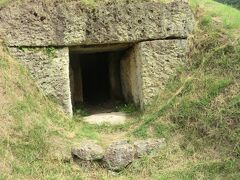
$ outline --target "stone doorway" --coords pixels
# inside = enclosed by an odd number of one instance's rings
[[[121,62],[128,50],[128,48],[122,48],[124,49],[112,50],[113,49],[107,50],[103,49],[99,50],[94,50],[88,51],[81,49],[76,50],[76,49],[70,50],[70,76],[71,92],[73,109],[77,108],[82,107],[86,108],[91,114],[98,113],[108,112],[112,112],[116,104],[124,103],[125,101],[123,94],[122,82],[121,73]]]

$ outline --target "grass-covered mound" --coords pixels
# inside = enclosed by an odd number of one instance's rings
[[[26,70],[17,62],[9,56],[7,51],[1,43],[0,48],[0,131],[0,179],[36,179],[59,178],[67,176],[67,172],[71,171],[67,164],[63,163],[70,155],[70,149],[73,143],[78,142],[84,138],[88,138],[97,139],[97,134],[89,126],[81,124],[73,120],[66,118],[54,103],[51,102],[39,92]],[[76,177],[80,173],[75,173]]]
[[[68,119],[64,116],[55,104],[42,95],[35,86],[28,73],[17,61],[11,58],[2,44],[0,48],[0,155],[0,179],[127,179],[236,179],[240,177],[240,85],[240,44],[239,40],[240,24],[240,11],[232,7],[209,0],[190,0],[197,22],[196,33],[190,40],[189,58],[184,69],[180,69],[177,76],[170,81],[164,91],[160,92],[159,96],[154,105],[148,108],[145,113],[133,115],[133,119],[125,125],[113,127],[105,126],[96,127],[81,123],[81,118]],[[153,137],[166,137],[168,145],[158,154],[147,156],[136,161],[120,174],[113,174],[99,167],[78,167],[72,162],[66,162],[64,157],[70,155],[69,151],[72,144],[86,138],[96,139],[99,143],[103,144],[114,139],[126,137],[130,139]],[[130,112],[135,108],[126,105],[123,110]]]
[[[155,106],[150,108],[149,112],[142,118],[142,124],[133,130],[133,134],[137,136],[164,136],[170,140],[169,146],[166,150],[166,154],[153,161],[156,162],[163,161],[159,164],[169,164],[166,168],[158,167],[159,173],[159,178],[168,177],[193,179],[204,178],[208,179],[223,178],[236,178],[240,176],[239,172],[240,164],[239,158],[240,156],[240,55],[240,11],[231,7],[209,0],[192,0],[191,2],[197,21],[197,26],[195,34],[191,42],[190,47],[189,60],[185,69],[180,70],[178,76],[170,81],[165,91],[161,92]]]
[[[238,0],[217,0],[215,1],[219,2],[230,5],[239,9],[240,9],[240,1]]]

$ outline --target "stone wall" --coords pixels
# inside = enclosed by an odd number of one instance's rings
[[[140,62],[141,66],[140,74],[137,75],[141,77],[141,87],[142,93],[140,98],[141,100],[141,106],[142,108],[146,105],[152,102],[156,96],[158,96],[160,90],[164,88],[169,79],[170,78],[176,76],[176,70],[181,67],[184,63],[186,59],[186,54],[188,50],[187,45],[187,40],[157,40],[155,41],[151,41],[139,43],[137,46],[137,58]]]
[[[39,88],[48,96],[54,98],[62,106],[64,110],[67,114],[72,115],[71,93],[70,92],[69,68],[69,57],[68,48],[9,48],[10,53],[24,64],[28,68],[30,73],[34,79]]]
[[[173,38],[187,38],[193,29],[193,16],[187,3],[180,0],[176,0],[170,3],[162,3],[151,1],[147,2],[141,1],[133,3],[124,2],[118,3],[114,0],[107,3],[100,3],[93,7],[82,4],[80,0],[28,0],[23,0],[19,1],[14,1],[5,7],[0,8],[0,34],[8,46],[66,46],[81,45],[106,44],[138,42],[140,41]]]
[[[123,50],[129,48],[123,57],[120,63],[121,73],[121,81],[117,84],[112,84],[112,91],[117,92],[115,89],[122,85],[124,95],[125,99],[138,105],[143,109],[145,105],[150,104],[158,94],[159,90],[163,89],[170,77],[174,76],[178,67],[183,64],[187,50],[187,39],[193,30],[194,24],[194,19],[188,4],[184,1],[180,0],[176,0],[169,3],[162,3],[154,1],[141,1],[133,3],[131,0],[119,1],[115,0],[104,3],[100,3],[95,6],[89,6],[85,5],[78,0],[25,0],[17,1],[11,2],[6,6],[0,8],[0,35],[8,47],[11,54],[21,61],[29,70],[39,87],[45,94],[56,98],[67,114],[72,115],[71,87],[75,89],[70,83],[70,78],[74,80],[74,75],[69,66],[69,50],[79,52],[91,53],[118,50]],[[82,97],[72,97],[82,102]],[[116,94],[111,93],[116,97],[121,95],[120,93]],[[114,81],[120,77],[115,77],[110,80]],[[113,70],[112,75],[117,74]],[[118,64],[111,64],[114,67]]]
[[[110,87],[111,97],[112,101],[117,102],[123,99],[122,87],[121,78],[120,71],[121,73],[120,66],[120,62],[122,57],[122,53],[121,51],[119,52],[110,52],[108,56],[109,62],[109,71]]]
[[[176,74],[176,69],[184,64],[186,52],[187,52],[187,40],[157,40],[153,41],[140,42],[128,49],[124,55],[117,57],[120,58],[121,83],[125,100],[129,102],[133,102],[138,105],[143,109],[147,105],[151,103],[158,94],[160,90],[164,88],[168,80]],[[63,108],[67,114],[72,114],[72,107],[71,92],[72,96],[76,95],[70,87],[69,62],[69,52],[68,48],[17,48],[11,47],[9,50],[11,54],[21,61],[29,70],[41,90],[47,95],[55,98]]]
[[[82,69],[79,63],[78,64],[79,58],[79,54],[70,54],[70,56],[71,62],[69,62],[70,66],[70,80],[72,100],[72,104],[73,106],[79,104],[79,103],[83,103],[83,90],[82,73]]]
[[[123,92],[124,97],[126,101],[130,103],[133,102],[135,103],[133,104],[140,105],[141,103],[142,86],[141,81],[141,62],[138,55],[139,55],[138,45],[135,45],[126,52],[121,61],[120,67],[121,71],[121,77]]]
[[[151,41],[141,42],[137,44],[132,48],[128,52],[122,60],[121,64],[122,82],[124,95],[125,99],[133,102],[138,105],[143,109],[146,105],[150,104],[158,95],[160,90],[164,88],[169,79],[175,75],[177,69],[184,64],[186,58],[187,48],[187,40],[157,40]]]

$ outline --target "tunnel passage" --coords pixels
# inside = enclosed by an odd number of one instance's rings
[[[92,113],[103,112],[111,112],[116,104],[121,102],[122,103],[124,102],[123,93],[121,74],[121,61],[128,50],[124,50],[112,51],[88,52],[80,50],[76,50],[70,51],[70,74],[71,90],[72,102],[73,108],[85,107],[88,111]]]
[[[80,60],[82,71],[83,96],[86,103],[94,104],[97,103],[106,101],[110,99],[110,92],[109,71],[109,66],[108,68],[109,61],[107,58],[107,54],[105,53],[102,53],[98,54],[83,55],[80,57],[84,60]]]

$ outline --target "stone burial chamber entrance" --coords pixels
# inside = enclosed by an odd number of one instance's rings
[[[124,80],[121,74],[122,70],[121,63],[129,50],[129,45],[119,46],[113,45],[113,46],[97,48],[70,48],[69,54],[70,66],[70,72],[69,70],[70,77],[71,97],[73,109],[83,106],[87,108],[91,113],[106,112],[111,112],[116,104],[127,102],[129,102],[123,95],[122,80]]]
[[[74,108],[80,105],[85,105],[91,107],[105,107],[105,111],[117,102],[133,103],[143,109],[154,102],[159,93],[163,89],[170,78],[176,75],[176,70],[183,65],[187,56],[188,48],[187,40],[194,28],[194,18],[188,3],[181,0],[176,0],[165,3],[152,0],[146,1],[142,0],[136,1],[100,1],[92,7],[78,0],[65,1],[61,0],[23,0],[21,1],[11,1],[4,6],[0,8],[0,34],[12,56],[26,66],[41,91],[47,96],[53,97],[55,101],[59,104],[67,115],[72,116]]]

